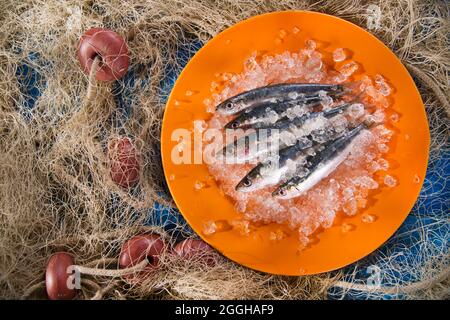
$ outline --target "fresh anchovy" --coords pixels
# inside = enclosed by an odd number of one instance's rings
[[[306,121],[318,118],[322,116],[328,119],[334,117],[343,113],[352,103],[344,103],[344,104],[337,106],[334,108],[324,111],[308,113],[294,118],[290,120],[290,119],[283,118],[272,124],[266,126],[262,125],[258,128],[262,129],[265,128],[277,129],[281,131],[286,130],[290,128],[296,127],[298,128],[302,126]]]
[[[226,100],[219,104],[216,108],[217,112],[223,115],[233,115],[245,109],[254,107],[266,103],[275,103],[293,100],[297,100],[301,95],[316,94],[320,91],[324,91],[329,94],[337,94],[343,92],[343,86],[330,84],[310,84],[298,83],[296,84],[279,84],[266,86],[258,88],[241,93]]]
[[[225,126],[226,129],[251,128],[269,127],[281,119],[285,118],[288,110],[295,108],[299,108],[301,112],[307,112],[322,99],[318,96],[304,101],[290,101],[279,103],[264,104],[256,107],[248,111],[244,110],[239,116],[229,122]]]
[[[284,199],[290,199],[299,196],[314,186],[334,171],[346,158],[350,152],[352,147],[351,142],[368,126],[365,124],[361,124],[347,133],[326,145],[323,151],[311,156],[307,161],[307,165],[303,168],[304,170],[298,175],[279,186],[272,194],[275,198]]]
[[[281,149],[278,156],[270,158],[256,165],[235,187],[236,191],[247,192],[254,191],[268,186],[277,184],[289,177],[289,174],[295,173],[297,164],[302,166],[308,155],[304,150],[312,147],[312,141],[308,139],[302,139],[297,141],[294,145]]]
[[[285,140],[279,140],[280,136],[289,134],[292,128],[300,129],[309,120],[313,121],[321,116],[327,119],[330,119],[342,113],[351,105],[347,103],[326,111],[310,113],[292,120],[292,122],[284,121],[278,122],[266,130],[259,130],[241,137],[232,143],[231,143],[226,146],[219,152],[218,156],[231,157],[231,159],[235,159],[239,162],[249,161],[263,156],[280,148],[288,146],[282,142]],[[308,137],[302,137],[306,139]]]

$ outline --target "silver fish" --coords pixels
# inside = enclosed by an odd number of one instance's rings
[[[328,119],[338,116],[346,110],[350,104],[346,103],[330,110],[306,114],[291,121],[280,121],[267,128],[263,128],[241,137],[235,141],[225,146],[217,155],[219,157],[223,156],[241,163],[262,157],[288,145],[284,142],[289,139],[279,139],[284,136],[292,138],[292,144],[296,142],[299,138],[305,139],[310,137],[299,137],[294,135],[291,131],[302,128],[306,123],[313,122],[321,117]],[[312,139],[316,133],[315,131],[311,133]],[[330,132],[326,130],[326,135]]]
[[[252,128],[256,128],[269,127],[280,120],[285,118],[287,113],[290,109],[297,108],[304,113],[310,112],[312,107],[316,105],[321,101],[320,97],[313,97],[307,100],[297,101],[290,101],[279,103],[264,104],[256,107],[248,111],[245,110],[232,120],[225,125],[225,129]]]
[[[318,94],[319,91],[323,91],[330,94],[338,94],[343,92],[343,86],[339,85],[325,84],[293,83],[295,84],[279,84],[266,86],[258,88],[241,93],[226,100],[219,104],[216,108],[217,112],[223,115],[233,115],[247,108],[252,108],[265,103],[276,103],[301,99],[303,95],[314,94]]]
[[[311,140],[305,139],[297,141],[294,145],[281,149],[278,156],[271,157],[260,163],[251,170],[235,187],[236,191],[247,192],[258,190],[265,187],[277,184],[281,181],[285,181],[289,176],[297,171],[296,167],[304,164],[308,155],[304,150],[312,147],[312,143]]]
[[[362,130],[369,126],[363,123],[353,129],[330,143],[319,153],[311,155],[310,159],[307,159],[307,165],[304,167],[302,173],[298,175],[279,186],[272,194],[273,197],[280,199],[291,199],[299,196],[313,187],[323,179],[333,172],[347,157],[351,150],[352,146],[352,141],[364,131]]]

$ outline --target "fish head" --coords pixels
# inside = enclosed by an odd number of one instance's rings
[[[250,192],[259,189],[262,178],[261,173],[260,175],[261,163],[254,168],[236,185],[235,189],[236,191],[245,192]]]
[[[237,129],[241,127],[242,125],[242,124],[239,118],[235,118],[237,119],[234,119],[229,122],[224,126],[226,130],[227,129]]]
[[[228,99],[220,103],[216,108],[216,112],[223,115],[232,115],[237,113],[244,109],[246,106],[243,102],[237,99]]]
[[[292,198],[297,191],[294,184],[289,183],[285,183],[277,188],[272,194],[273,197],[277,199],[281,199],[283,200]]]
[[[253,179],[249,176],[247,175],[235,186],[236,191],[245,192],[249,192],[255,189],[255,187],[253,183]]]

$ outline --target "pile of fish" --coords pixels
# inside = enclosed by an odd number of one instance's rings
[[[271,195],[276,198],[288,199],[300,196],[334,171],[346,158],[351,151],[352,141],[371,125],[367,120],[350,128],[346,125],[334,126],[329,124],[331,120],[345,113],[353,102],[343,102],[332,107],[330,103],[340,99],[350,91],[344,85],[320,84],[298,84],[281,84],[266,86],[241,93],[226,100],[217,106],[216,111],[221,114],[235,117],[225,125],[225,129],[264,129],[264,136],[253,133],[245,135],[226,146],[219,152],[217,156],[232,157],[241,161],[256,159],[261,160],[236,186],[237,191],[247,192],[261,189],[269,186],[278,185]],[[328,106],[322,108],[325,101]]]

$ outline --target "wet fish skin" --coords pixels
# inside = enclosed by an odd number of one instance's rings
[[[299,83],[293,83],[291,84],[280,84],[270,85],[250,90],[229,98],[219,104],[216,108],[217,112],[223,115],[233,115],[247,108],[252,108],[265,103],[277,103],[297,99],[298,95],[315,93],[322,91],[335,94],[343,92],[343,85],[327,84]]]
[[[234,142],[227,145],[219,152],[218,156],[230,156],[236,158],[239,156],[238,161],[249,161],[272,151],[274,151],[270,148],[278,147],[283,148],[287,146],[281,143],[277,144],[271,144],[272,138],[276,139],[279,135],[274,135],[273,133],[277,131],[280,134],[290,131],[291,126],[300,127],[307,121],[312,119],[317,118],[321,115],[328,119],[332,118],[344,112],[352,103],[346,103],[332,109],[325,111],[311,113],[294,119],[292,122],[286,121],[281,121],[267,128],[260,128],[263,129],[267,129],[265,138],[268,140],[263,144],[264,148],[260,148],[260,146],[256,146],[253,144],[261,142],[260,139],[261,135],[256,136],[256,138],[249,138],[250,134],[241,137]],[[250,151],[256,151],[256,153],[250,153]]]
[[[260,130],[261,131],[256,132],[254,131],[251,133],[241,137],[235,141],[223,147],[216,156],[230,157],[235,158],[239,162],[247,161],[255,159],[259,156],[271,151],[274,148],[279,147],[276,145],[271,143],[274,135],[272,130],[269,129],[264,132]],[[260,148],[261,143],[262,145],[263,139],[265,148]],[[263,132],[265,134],[263,137]]]
[[[312,142],[306,138],[302,140],[298,140],[294,145],[284,148],[279,151],[278,160],[273,157],[261,162],[248,172],[246,176],[236,185],[235,189],[236,191],[247,192],[254,191],[268,186],[277,184],[285,179],[290,169],[288,165],[288,161],[298,162],[302,158],[306,158],[307,156],[304,151],[305,150],[312,147]]]
[[[295,118],[291,120],[287,118],[283,118],[268,127],[273,128],[271,129],[285,130],[290,127],[294,126],[295,127],[299,127],[309,120],[322,116],[328,119],[332,118],[336,116],[345,112],[352,103],[345,103],[329,110],[309,113]],[[266,128],[264,125],[259,128]]]
[[[272,194],[273,197],[280,199],[290,199],[299,196],[310,189],[336,169],[347,157],[351,149],[351,144],[356,137],[366,128],[369,127],[364,122],[347,133],[326,145],[322,151],[311,157],[309,164],[305,168],[307,169],[307,173],[303,175],[299,175],[289,180],[278,187]]]
[[[247,112],[245,110],[241,113],[237,117],[226,124],[225,129],[251,128],[255,128],[270,127],[270,125],[283,118],[288,110],[295,107],[301,107],[302,109],[309,110],[313,106],[320,102],[320,97],[312,98],[312,99],[296,101],[290,101],[279,103],[265,104],[254,108]],[[276,120],[272,121],[272,116],[276,116]]]

